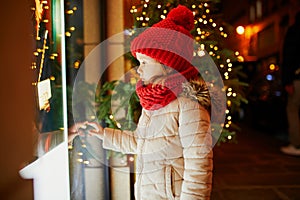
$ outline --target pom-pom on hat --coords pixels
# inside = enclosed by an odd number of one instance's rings
[[[191,63],[193,56],[193,44],[194,40],[190,32],[194,26],[194,17],[192,11],[183,5],[179,5],[179,6],[171,10],[165,19],[155,24],[151,27],[147,29],[136,37],[131,44],[131,50],[132,54],[136,57],[137,52],[147,55],[161,63],[176,70],[187,79],[193,78],[197,76],[198,72],[196,68],[191,65]]]

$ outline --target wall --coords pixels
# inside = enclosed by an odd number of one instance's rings
[[[33,199],[32,184],[31,180],[24,180],[19,176],[18,172],[24,162],[29,161],[33,158],[33,137],[31,129],[32,125],[32,113],[30,89],[31,85],[31,72],[30,68],[31,64],[32,49],[31,36],[31,14],[29,0],[16,2],[12,1],[1,1],[0,10],[1,27],[0,32],[0,58],[1,62],[0,83],[0,112],[1,110],[0,119],[1,134],[0,155],[1,164],[0,167],[0,199],[7,200],[26,200]]]

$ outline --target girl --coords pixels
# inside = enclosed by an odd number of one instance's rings
[[[98,124],[89,122],[88,124],[96,128],[89,133],[94,134],[102,140],[104,148],[124,153],[137,154],[136,169],[135,198],[139,200],[178,199],[182,200],[203,199],[210,199],[212,179],[212,142],[209,111],[210,103],[208,91],[204,82],[200,81],[197,69],[190,63],[193,56],[193,41],[190,31],[194,25],[193,13],[187,7],[179,5],[171,11],[165,19],[138,35],[131,43],[131,51],[140,63],[137,73],[141,76],[135,88],[143,108],[136,130],[132,132],[102,127]]]

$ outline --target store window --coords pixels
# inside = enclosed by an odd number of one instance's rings
[[[35,0],[35,4],[33,8],[34,15],[33,24],[33,33],[32,37],[33,41],[33,51],[32,66],[31,66],[33,73],[33,94],[35,97],[34,107],[36,111],[35,114],[35,119],[33,124],[37,139],[36,144],[36,156],[40,157],[64,141],[64,120],[66,119],[64,115],[64,103],[63,90],[65,86],[65,78],[64,74],[65,61],[63,29],[61,18],[63,18],[61,11],[60,1],[43,1]]]

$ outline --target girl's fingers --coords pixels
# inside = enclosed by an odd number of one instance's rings
[[[91,131],[95,132],[99,132],[99,129],[98,124],[97,124],[94,122],[90,122],[87,124],[95,129],[95,131],[92,129]]]

